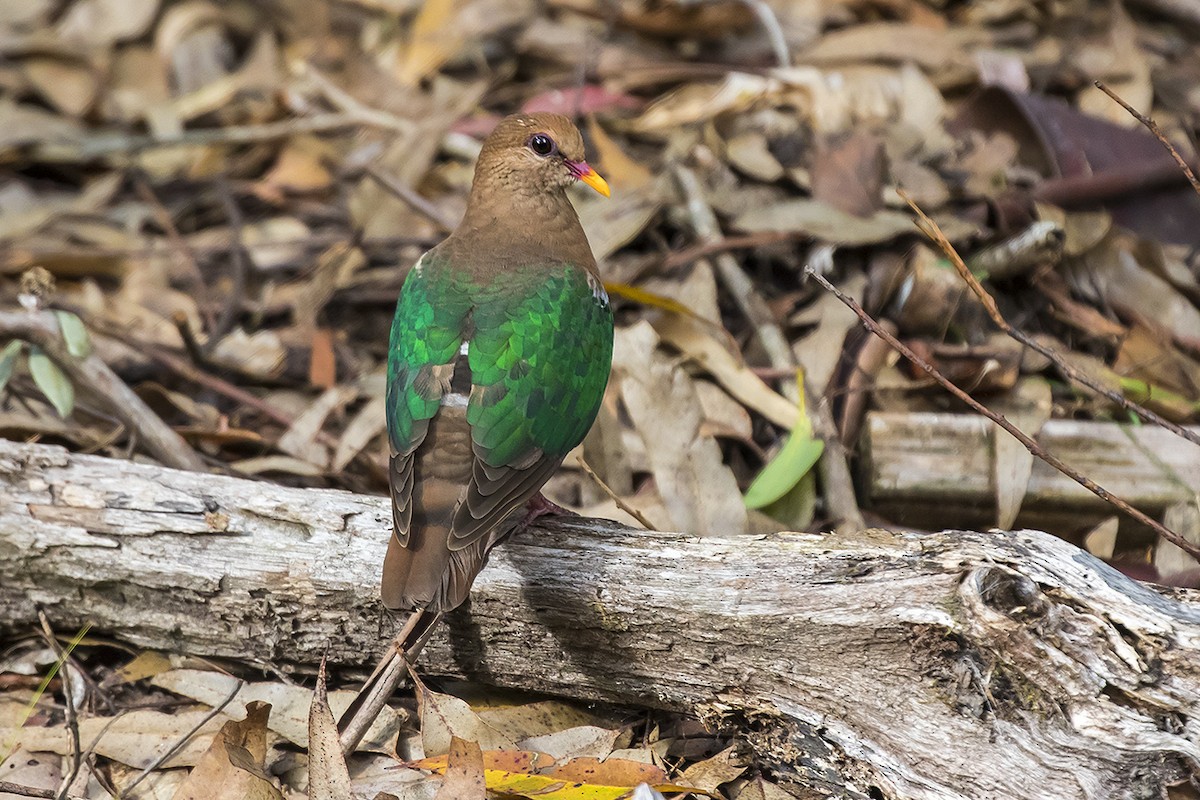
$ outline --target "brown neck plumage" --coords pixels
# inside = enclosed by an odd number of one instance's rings
[[[563,188],[531,184],[526,175],[507,168],[504,162],[484,158],[484,153],[477,168],[464,219],[440,249],[458,265],[485,279],[514,269],[549,268],[566,262],[596,274],[595,261],[578,217]]]

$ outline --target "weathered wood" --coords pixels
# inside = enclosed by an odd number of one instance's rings
[[[769,765],[818,797],[955,798],[1121,798],[1164,796],[1164,786],[1195,776],[1200,754],[1200,595],[1165,595],[1130,580],[1063,541],[1039,533],[898,535],[870,532],[854,538],[793,534],[714,539],[638,531],[584,519],[533,530],[500,549],[477,581],[470,606],[452,615],[422,657],[423,671],[583,698],[692,710],[709,721],[735,723]],[[58,448],[0,443],[0,627],[11,630],[32,624],[38,604],[66,631],[83,622],[137,645],[284,665],[314,665],[328,648],[332,663],[365,664],[377,654],[394,625],[377,602],[378,570],[390,524],[386,499],[331,491],[301,490],[76,455]]]
[[[899,522],[925,528],[940,528],[949,525],[990,526],[996,519],[993,457],[995,436],[1008,436],[982,417],[966,414],[905,413],[871,412],[864,430],[865,496],[873,508]],[[1200,448],[1159,427],[1052,419],[1043,426],[1036,440],[1072,467],[1151,516],[1160,519],[1169,505],[1194,502],[1200,490]],[[1113,507],[1040,460],[1035,460],[1018,523],[1063,533],[1081,531],[1115,513]]]

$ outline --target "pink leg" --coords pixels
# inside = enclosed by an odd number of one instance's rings
[[[546,498],[543,493],[539,492],[526,503],[525,510],[526,514],[517,526],[517,530],[524,530],[534,523],[539,518],[545,516],[579,516],[574,512],[562,507]]]

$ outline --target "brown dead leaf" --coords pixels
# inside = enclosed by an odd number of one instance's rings
[[[448,758],[448,766],[441,789],[437,793],[435,800],[485,800],[487,793],[484,775],[484,763],[480,747],[477,743],[465,741],[458,737],[452,737]]]
[[[1156,387],[1163,388],[1180,395],[1193,403],[1200,399],[1200,364],[1175,348],[1163,332],[1154,330],[1146,323],[1133,326],[1121,344],[1113,369],[1123,376],[1136,378]]]
[[[1102,520],[1083,536],[1083,543],[1088,552],[1100,559],[1107,561],[1113,558],[1120,525],[1120,518],[1114,515]]]
[[[83,44],[101,50],[119,42],[138,38],[147,32],[158,11],[160,0],[77,0],[68,5],[67,11],[57,25],[57,34],[65,40]]]
[[[597,715],[583,710],[572,704],[555,700],[546,700],[535,702],[476,709],[477,715],[491,728],[515,741],[548,734],[579,726],[600,724]],[[489,768],[509,769],[509,771],[524,771],[516,768],[494,767],[489,764]]]
[[[1022,505],[1034,464],[1034,456],[1014,437],[997,427],[994,430],[993,469],[993,483],[996,500],[997,516],[996,527],[1005,530],[1012,528]],[[1035,439],[1044,424],[1050,419],[1053,409],[1051,387],[1045,379],[1035,376],[1021,379],[1013,390],[987,403],[992,410],[1002,414],[1019,429]]]
[[[1196,560],[1177,546],[1160,538],[1154,547],[1153,564],[1160,575],[1168,580],[1175,577],[1190,575],[1196,571]],[[1200,543],[1200,505],[1195,500],[1187,502],[1174,504],[1168,507],[1164,513],[1163,524],[1194,544]]]
[[[64,759],[58,755],[47,753],[36,753],[17,747],[0,764],[0,780],[32,789],[57,792],[63,779],[62,768]],[[0,800],[25,800],[29,795],[19,795],[0,791]],[[0,736],[0,747],[4,744],[4,738]]]
[[[631,158],[609,134],[596,121],[594,117],[589,117],[587,127],[591,143],[598,156],[596,167],[615,190],[633,191],[649,183],[652,179],[653,174],[650,169]]]
[[[438,755],[449,752],[454,737],[470,741],[487,750],[518,749],[513,741],[489,725],[474,712],[466,702],[456,697],[431,691],[417,678],[413,676],[420,712],[422,741],[426,755]]]
[[[758,777],[748,783],[736,797],[736,800],[795,800],[795,796],[789,793],[777,785],[766,781],[762,778]]]
[[[326,688],[326,662],[322,657],[308,720],[309,777],[308,794],[309,800],[352,800],[351,782],[346,762],[341,750],[337,725],[329,706]]]
[[[97,97],[100,87],[97,72],[86,62],[55,56],[26,58],[21,64],[27,79],[48,103],[62,113],[71,117],[81,117],[91,108]]]
[[[575,727],[525,739],[517,744],[522,749],[548,754],[559,762],[581,757],[604,758],[611,753],[621,732],[591,725]]]
[[[276,682],[258,682],[243,685],[234,699],[225,706],[225,713],[235,718],[242,717],[251,701],[262,701],[270,704],[273,709],[267,724],[271,730],[301,748],[308,748],[308,720],[314,692],[299,685]],[[152,682],[155,686],[214,707],[225,700],[238,682],[236,678],[213,671],[190,669],[177,669],[154,676]],[[394,750],[394,743],[402,721],[397,710],[385,706],[360,745],[360,749],[391,754]],[[356,694],[353,690],[339,690],[329,694],[328,702],[334,714],[339,715],[347,709]]]
[[[79,720],[80,739],[90,742],[95,741],[94,753],[139,769],[145,768],[172,747],[209,714],[208,710],[179,712],[168,714],[141,708],[114,719],[110,717],[93,717]],[[27,727],[17,730],[0,730],[0,743],[14,739],[28,750],[68,754],[72,745],[66,727]],[[208,722],[174,755],[166,762],[166,766],[189,766],[195,764],[208,747],[213,736],[227,716],[218,716]]]
[[[213,739],[211,746],[176,793],[173,800],[283,800],[283,796],[268,775],[264,772],[267,723],[271,708],[269,704],[254,702],[247,706],[247,718],[242,722],[228,721]]]
[[[734,219],[733,227],[749,233],[770,232],[800,233],[830,244],[850,246],[862,246],[887,242],[900,236],[915,233],[913,223],[909,215],[889,210],[882,210],[865,217],[854,216],[819,200],[792,198],[772,205],[747,211]]]
[[[886,167],[883,138],[871,132],[855,131],[848,134],[822,137],[811,168],[813,198],[848,214],[861,218],[870,217],[883,207],[882,193]]]
[[[613,360],[614,370],[620,377],[620,391],[635,428],[646,443],[646,452],[659,494],[676,528],[700,534],[734,535],[746,531],[746,513],[735,478],[722,459],[719,446],[712,438],[700,434],[703,412],[691,380],[686,373],[655,349],[659,338],[647,322],[617,331]]]
[[[736,779],[744,773],[747,766],[737,754],[737,746],[731,746],[725,750],[684,770],[680,779],[682,783],[712,793],[717,793],[720,786]]]
[[[676,348],[715,378],[731,395],[775,424],[789,430],[794,427],[798,414],[797,407],[768,386],[724,345],[693,320],[677,314],[665,314],[654,321],[654,328],[663,341]]]

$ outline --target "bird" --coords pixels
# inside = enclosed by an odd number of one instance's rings
[[[393,529],[382,569],[381,598],[386,609],[410,615],[393,645],[391,666],[382,663],[359,695],[361,709],[383,701],[363,699],[368,688],[391,695],[404,672],[395,655],[411,661],[442,615],[461,605],[493,548],[552,506],[539,493],[566,456],[587,435],[602,401],[611,368],[614,317],[591,248],[566,189],[578,181],[609,197],[609,185],[586,162],[582,134],[567,117],[551,113],[515,114],[502,119],[482,144],[463,220],[447,238],[421,257],[404,280],[390,333],[385,407],[390,448],[389,475]],[[366,729],[358,718],[362,732],[343,727],[342,748],[351,750]]]

